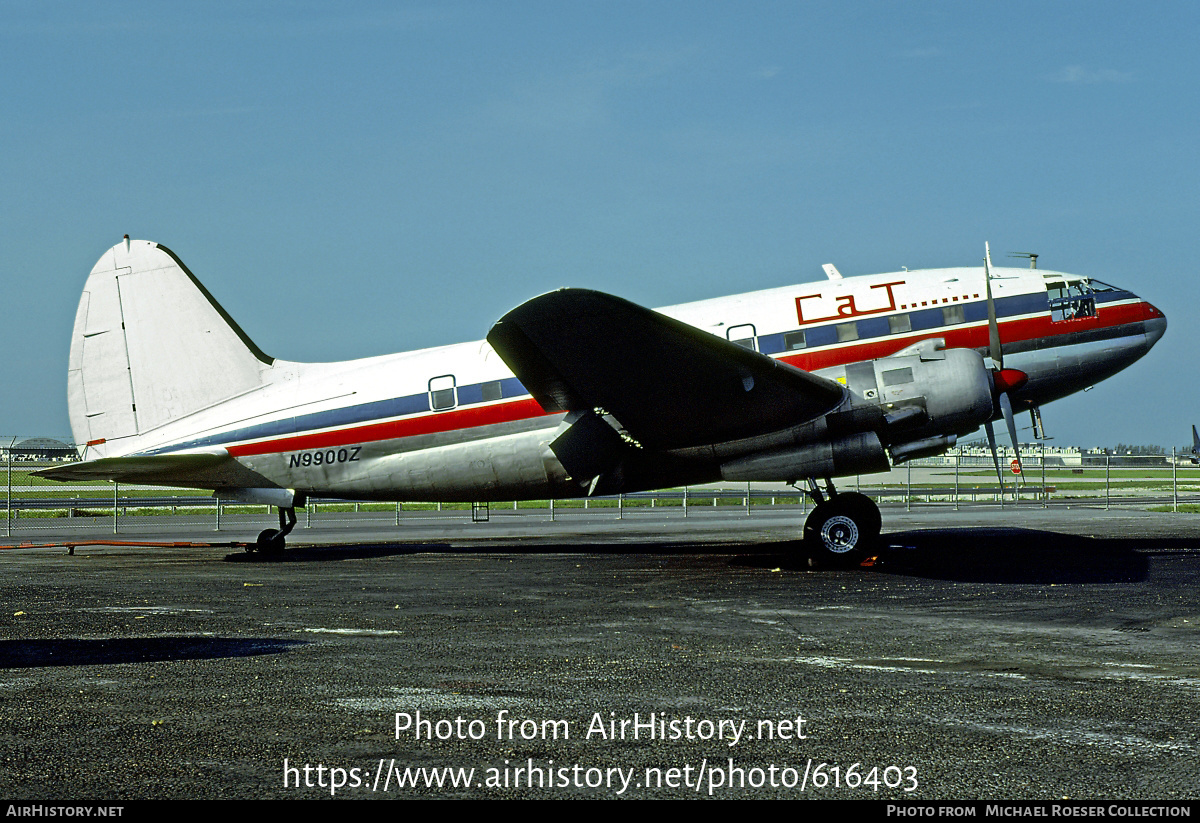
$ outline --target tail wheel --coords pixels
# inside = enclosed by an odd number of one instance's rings
[[[280,529],[265,529],[259,534],[255,543],[247,546],[247,552],[257,551],[264,554],[280,554],[284,551],[286,543],[286,537],[294,527],[297,521],[294,507],[282,507],[278,509]]]
[[[264,554],[278,554],[283,552],[285,545],[285,536],[280,530],[272,529],[265,529],[259,535],[254,546],[255,550]]]

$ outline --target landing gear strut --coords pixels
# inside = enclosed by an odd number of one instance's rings
[[[278,510],[280,527],[278,530],[272,529],[265,529],[259,535],[255,543],[247,545],[247,552],[257,551],[264,554],[279,554],[283,552],[285,545],[285,538],[295,526],[297,519],[294,507],[280,507]]]
[[[816,504],[805,523],[803,531],[805,543],[811,565],[854,565],[864,559],[879,537],[882,521],[878,506],[868,496],[855,492],[837,493],[830,479],[826,481],[828,496],[822,493],[814,480],[809,478],[810,494]]]

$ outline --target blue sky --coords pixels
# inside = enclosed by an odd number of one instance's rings
[[[1166,336],[1144,360],[1092,391],[1046,407],[1045,423],[1060,444],[1183,443],[1200,417],[1193,259],[1199,209],[1200,4],[703,2],[173,3],[0,2],[0,165],[5,311],[0,433],[69,437],[64,393],[68,340],[81,285],[98,256],[126,233],[170,246],[268,354],[293,360],[335,360],[481,338],[499,315],[533,295],[564,285],[598,288],[653,306],[823,278],[819,264],[833,261],[845,275],[978,263],[986,239],[998,260],[1008,251],[1038,251],[1042,267],[1082,273],[1129,288],[1160,306],[1171,322]]]

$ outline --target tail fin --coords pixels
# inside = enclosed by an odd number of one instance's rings
[[[1198,433],[1196,425],[1192,425],[1193,433],[1193,448],[1192,450],[1194,454],[1200,455],[1200,433]]]
[[[128,451],[129,441],[119,442],[151,431],[171,421],[213,405],[261,385],[264,372],[274,361],[255,346],[175,255],[162,245],[126,239],[105,253],[93,269],[85,285],[73,330],[68,377],[68,406],[75,442],[89,445],[89,456],[101,456]]]

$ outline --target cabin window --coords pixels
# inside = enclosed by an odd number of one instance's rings
[[[787,350],[794,350],[806,348],[806,341],[805,334],[803,330],[796,331],[785,333],[783,337],[784,347]]]
[[[734,326],[728,328],[726,334],[729,341],[753,351],[758,351],[756,330],[754,324],[743,324]]]
[[[893,315],[888,317],[889,331],[892,334],[903,333],[911,331],[911,317],[907,314],[903,314]]]
[[[490,381],[481,384],[482,396],[482,401],[487,402],[502,399],[503,395],[502,390],[502,385],[501,381]]]
[[[946,306],[942,308],[943,321],[943,325],[951,325],[962,324],[965,320],[963,308],[960,304],[955,306]]]
[[[429,379],[428,386],[430,408],[434,411],[443,411],[453,409],[457,406],[457,398],[456,381],[454,375],[443,375]]]
[[[856,322],[837,324],[836,326],[837,338],[839,343],[857,340],[859,336]]]

